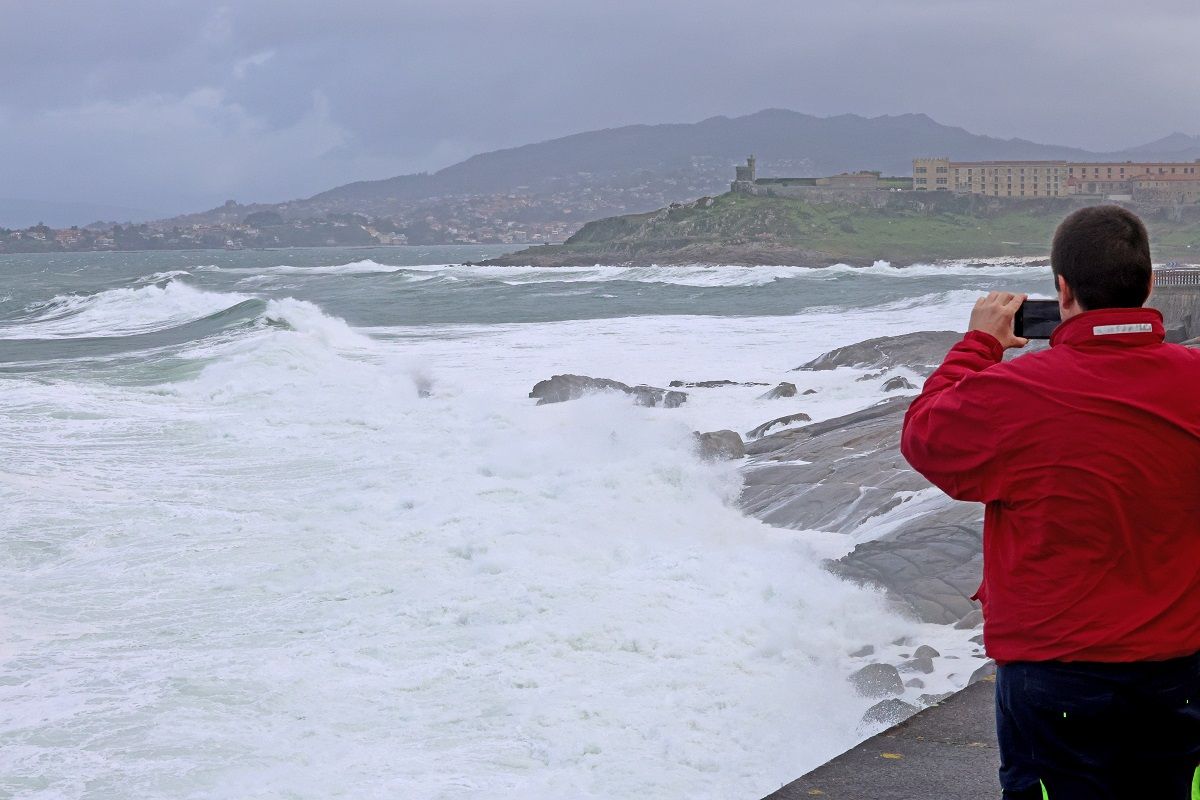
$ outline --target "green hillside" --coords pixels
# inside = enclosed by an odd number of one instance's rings
[[[901,262],[955,258],[1045,255],[1057,223],[1081,202],[1068,199],[1005,200],[937,193],[881,192],[869,202],[823,202],[727,194],[649,213],[608,218],[586,224],[562,246],[532,248],[492,263],[554,265],[605,263],[680,263],[791,264],[818,266],[830,263],[868,264],[878,259]],[[1173,222],[1164,214],[1147,214],[1147,222],[1161,257],[1186,257],[1191,244],[1200,252],[1200,214],[1193,213]]]

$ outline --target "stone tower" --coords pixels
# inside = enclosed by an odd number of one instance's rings
[[[731,191],[746,193],[749,188],[754,182],[756,178],[756,160],[754,155],[750,155],[747,159],[745,166],[739,165],[735,167],[735,179],[731,185]]]

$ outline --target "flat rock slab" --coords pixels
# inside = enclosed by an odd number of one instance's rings
[[[845,416],[766,435],[745,446],[752,459],[745,470],[741,505],[747,512],[772,525],[799,530],[816,529],[850,534],[892,510],[909,518],[893,521],[882,535],[856,545],[851,553],[827,565],[833,572],[854,581],[882,586],[926,622],[955,623],[977,608],[970,598],[980,583],[982,559],[982,504],[956,502],[940,494],[915,500],[910,496],[932,486],[906,463],[898,450],[902,420],[911,398],[896,397]]]
[[[811,371],[830,370],[842,367],[889,369],[896,367],[908,367],[924,375],[929,375],[942,361],[951,347],[963,338],[964,333],[949,331],[924,331],[894,336],[879,337],[832,350],[798,367],[794,371]]]
[[[984,679],[879,734],[769,795],[766,800],[810,800],[816,796],[834,800],[913,800],[926,797],[947,800],[1000,797],[998,778],[999,756],[994,726],[994,680]]]

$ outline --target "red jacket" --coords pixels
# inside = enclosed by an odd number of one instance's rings
[[[1000,343],[988,333],[971,332],[955,345],[906,413],[900,449],[912,467],[955,499],[985,502],[983,581],[977,595],[983,606],[985,647],[998,662],[1055,660],[1120,662],[1174,658],[1200,651],[1200,352],[1165,343],[1161,313],[1149,308],[1090,310],[1066,321],[1054,332],[1050,348],[1003,363]]]

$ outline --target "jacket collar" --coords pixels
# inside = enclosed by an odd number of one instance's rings
[[[1161,343],[1165,337],[1165,329],[1161,312],[1152,308],[1112,308],[1083,312],[1065,321],[1053,331],[1050,341],[1051,346],[1061,345],[1076,346],[1093,344],[1140,345]]]

